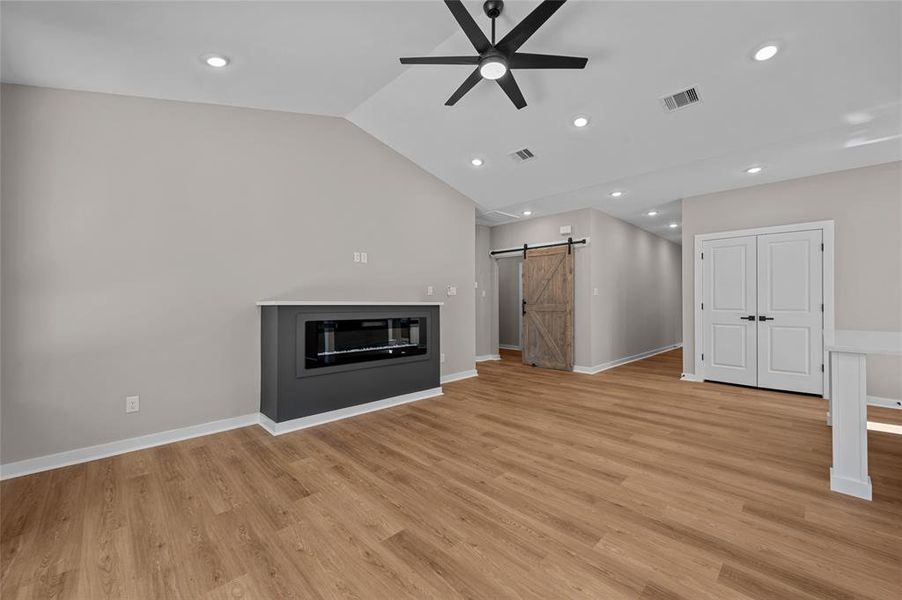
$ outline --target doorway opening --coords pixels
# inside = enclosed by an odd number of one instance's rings
[[[571,238],[566,242],[524,247],[515,254],[499,250],[492,254],[508,254],[508,258],[497,261],[497,276],[499,328],[499,349],[509,352],[520,350],[522,362],[531,366],[571,371],[573,367],[574,345],[574,243],[585,244],[585,240],[575,241]]]
[[[513,351],[522,351],[522,274],[523,258],[518,255],[497,260],[498,284],[498,331],[499,349]]]

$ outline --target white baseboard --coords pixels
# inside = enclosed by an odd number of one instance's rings
[[[518,345],[513,345],[499,344],[499,349],[513,350],[520,351],[522,346]]]
[[[832,491],[837,492],[871,501],[872,499],[872,484],[869,476],[864,480],[851,479],[838,476],[833,474],[833,468],[831,467],[830,472],[831,476],[830,481],[830,487]]]
[[[277,423],[261,413],[259,417],[259,425],[273,435],[278,435],[311,427],[346,418],[384,409],[428,398],[440,396],[443,392],[441,387],[430,389],[397,396],[385,399],[318,414]]]
[[[487,361],[500,360],[501,358],[499,354],[489,354],[487,355],[479,355],[475,357],[475,362],[482,362]]]
[[[449,374],[441,376],[440,381],[441,384],[444,384],[452,382],[478,376],[477,370],[473,369],[471,370],[454,373]]]
[[[696,374],[692,373],[682,373],[680,379],[684,381],[695,382],[702,382],[705,380]]]
[[[867,398],[868,405],[898,409],[902,409],[902,400],[868,395]]]
[[[99,459],[248,426],[258,424],[270,433],[276,435],[419,400],[442,395],[442,387],[397,396],[360,405],[280,423],[276,423],[261,413],[254,413],[102,444],[53,454],[0,465],[0,479],[4,480]],[[476,370],[448,375],[451,381],[476,376]]]
[[[39,472],[86,462],[121,454],[247,426],[258,423],[258,412],[239,416],[121,440],[0,465],[0,479],[9,479]]]
[[[640,360],[662,353],[667,352],[682,347],[682,343],[659,348],[638,354],[618,359],[597,365],[593,366],[584,366],[574,365],[573,371],[579,373],[592,375],[621,365]]]

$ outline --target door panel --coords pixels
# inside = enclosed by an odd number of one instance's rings
[[[524,363],[536,366],[571,371],[573,362],[573,255],[566,246],[529,250],[523,265],[523,297],[524,301],[522,357]]]
[[[745,369],[748,365],[748,356],[746,352],[747,344],[747,325],[714,324],[712,328],[713,340],[710,362],[719,367]]]
[[[704,295],[702,312],[703,318],[705,379],[753,386],[757,384],[757,322],[747,318],[756,314],[757,295],[756,282],[756,236],[722,239],[703,242]]]
[[[758,315],[768,320],[758,320],[758,358],[759,366],[758,385],[762,387],[818,394],[823,392],[822,362],[823,358],[823,275],[822,230],[758,235]]]

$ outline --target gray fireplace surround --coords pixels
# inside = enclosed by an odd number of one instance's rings
[[[440,302],[376,302],[271,300],[258,302],[261,313],[261,396],[260,400],[261,424],[275,434],[405,402],[440,394]]]

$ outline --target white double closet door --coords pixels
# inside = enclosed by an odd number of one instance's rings
[[[708,380],[816,394],[823,393],[823,272],[822,230],[767,234],[703,241],[704,294],[702,309],[704,344],[703,354],[704,378]]]

